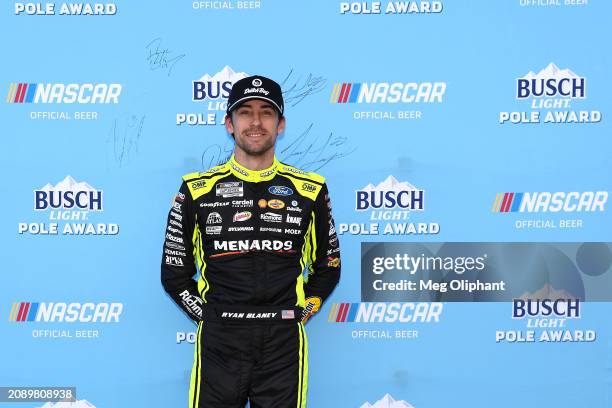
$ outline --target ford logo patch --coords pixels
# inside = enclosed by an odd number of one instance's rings
[[[275,195],[284,196],[288,196],[293,194],[294,193],[292,189],[288,187],[284,186],[270,186],[268,190],[271,194]]]

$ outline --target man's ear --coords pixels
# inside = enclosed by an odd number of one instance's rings
[[[234,134],[234,129],[231,117],[231,112],[230,114],[225,116],[225,121],[224,119],[226,129],[228,133],[232,135],[232,137],[234,137],[233,132]]]
[[[279,123],[277,129],[277,133],[280,134],[284,132],[286,123],[285,118],[283,115],[279,120]]]

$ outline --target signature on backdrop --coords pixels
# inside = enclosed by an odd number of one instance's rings
[[[110,131],[106,140],[106,143],[109,148],[107,152],[107,158],[120,167],[127,163],[138,153],[139,143],[141,140],[146,115],[126,114],[114,120]]]
[[[146,46],[146,60],[149,66],[150,70],[161,70],[169,76],[171,75],[172,71],[177,63],[187,55],[185,54],[180,54],[164,46],[162,37],[158,37],[149,42]]]
[[[311,73],[306,76],[305,80],[302,81],[301,77],[294,74],[293,68],[291,68],[286,76],[280,83],[281,87],[283,90],[283,97],[286,105],[293,107],[297,105],[310,95],[313,95],[323,90],[327,81],[326,78],[319,76],[315,76]]]
[[[315,129],[314,123],[310,123],[305,130],[296,136],[286,135],[277,143],[276,156],[280,161],[302,169],[306,171],[317,171],[334,161],[347,156],[354,152],[357,148],[350,145],[347,137],[336,135],[332,132],[326,133]],[[309,97],[323,90],[327,81],[324,77],[314,75],[310,73],[304,77],[295,73],[291,67],[280,83],[283,93],[285,104],[293,107],[299,104]],[[225,144],[211,144],[204,149],[201,159],[202,168],[207,169],[226,162],[232,154],[234,145],[233,140],[227,140]]]
[[[285,135],[288,140],[288,145],[277,144],[276,155],[280,161],[299,168],[306,171],[318,171],[333,161],[346,157],[355,151],[356,147],[351,146],[348,142],[348,138],[344,136],[334,135],[332,131],[327,134],[319,134],[314,130],[315,126],[312,122],[302,133],[296,136]],[[223,145],[217,144],[213,144],[206,147],[203,152],[201,161],[203,169],[207,169],[223,163],[227,161],[233,152],[234,142],[229,140]]]

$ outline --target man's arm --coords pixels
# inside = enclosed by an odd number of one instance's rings
[[[317,312],[323,301],[330,295],[340,278],[340,252],[339,243],[332,214],[332,209],[327,187],[325,182],[316,199],[313,211],[313,222],[310,233],[314,246],[311,250],[310,258],[309,275],[305,288],[306,305],[303,316],[305,321],[311,315]]]
[[[202,299],[198,293],[196,281],[192,278],[197,272],[194,261],[194,249],[192,239],[195,227],[195,213],[191,194],[185,182],[183,182],[170,210],[167,221],[161,267],[161,281],[165,290],[180,307],[195,321],[200,321],[202,314]]]

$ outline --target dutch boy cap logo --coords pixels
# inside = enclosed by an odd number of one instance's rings
[[[227,109],[226,113],[230,115],[232,111],[236,109],[249,100],[254,99],[264,100],[270,103],[279,113],[282,116],[284,112],[284,102],[280,85],[271,79],[259,75],[257,76],[252,76],[241,79],[234,83],[230,92],[228,99]]]

